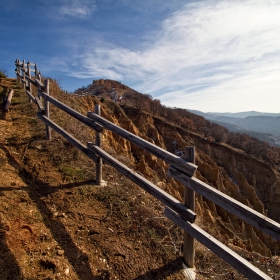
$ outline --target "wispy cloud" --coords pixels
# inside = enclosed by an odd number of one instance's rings
[[[73,7],[65,6],[60,8],[60,14],[73,17],[83,18],[91,13],[91,11],[86,8],[88,7],[79,7],[71,6]]]
[[[63,4],[59,7],[58,8],[58,12],[60,16],[64,16],[74,18],[84,19],[91,15],[96,9],[96,5],[95,5],[94,1],[83,0],[79,1],[73,0],[71,1],[63,1]]]
[[[261,94],[260,89],[268,89],[275,92],[275,87],[280,87],[280,17],[280,1],[253,1],[205,1],[188,4],[169,16],[162,24],[160,29],[146,40],[135,50],[128,48],[121,47],[116,43],[102,42],[90,44],[90,48],[83,45],[82,54],[77,53],[76,58],[83,66],[80,70],[69,74],[78,77],[105,77],[124,81],[144,92],[150,93],[154,96],[161,99],[171,106],[176,106],[174,96],[180,96],[181,101],[177,105],[195,108],[195,104],[201,104],[207,100],[213,100],[220,103],[225,99],[235,100],[234,96],[245,99],[245,93],[249,93],[248,99],[255,95],[254,101],[256,101],[256,93]],[[248,111],[250,104],[245,101],[246,105]],[[275,99],[275,94],[270,96]],[[200,109],[204,106],[200,105]]]

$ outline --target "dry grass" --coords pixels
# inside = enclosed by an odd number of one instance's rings
[[[25,279],[52,279],[51,277],[59,279],[126,279],[184,279],[180,271],[182,260],[182,231],[163,215],[164,206],[151,196],[106,164],[103,167],[103,179],[109,184],[104,188],[95,186],[95,164],[83,154],[54,132],[51,142],[45,140],[44,125],[35,116],[37,109],[35,105],[28,106],[28,99],[14,80],[6,81],[1,83],[2,91],[11,86],[16,89],[11,116],[14,126],[22,130],[15,129],[8,139],[10,154],[14,156],[23,181],[28,185],[23,194],[14,190],[12,204],[8,212],[4,205],[8,208],[7,201],[0,204],[9,222],[21,213],[25,214],[17,219],[24,219],[24,222],[18,222],[14,232],[11,225],[10,235],[19,241],[8,246],[9,235],[5,233],[5,225],[1,220],[0,229],[6,234],[2,245],[9,251],[17,250],[21,241],[26,263],[24,267],[26,270]],[[245,279],[201,244],[196,243],[196,255],[197,279]],[[51,118],[83,143],[94,140],[94,133],[87,127],[52,106],[51,111]],[[280,263],[276,257],[268,258],[234,247],[237,252],[267,273],[274,279],[279,279]],[[98,99],[84,98],[72,98],[64,94],[54,80],[51,84],[51,91],[53,96],[84,114],[96,104]],[[131,167],[135,164],[127,155],[118,153],[111,147],[103,147],[114,157]],[[121,120],[126,117],[121,109],[109,101],[104,103],[108,114],[116,114]],[[19,228],[27,234],[26,241],[22,236],[14,235]],[[16,255],[17,260],[22,266],[13,270],[22,269],[23,265],[20,256]],[[208,230],[212,233],[213,225],[209,224]],[[160,176],[151,180],[155,182],[159,181]],[[68,266],[70,274],[64,274]],[[12,254],[6,258],[13,260]]]

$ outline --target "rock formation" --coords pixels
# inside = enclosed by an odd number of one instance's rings
[[[196,163],[198,167],[196,177],[259,212],[279,222],[280,204],[276,202],[280,200],[280,182],[278,173],[269,166],[255,159],[248,156],[243,152],[222,144],[208,141],[201,137],[156,117],[129,107],[121,107],[113,102],[111,110],[104,106],[103,116],[111,121],[133,133],[174,153],[174,147],[172,143],[175,139],[179,147],[196,146]],[[247,250],[257,252],[265,256],[270,256],[272,246],[280,246],[270,238],[213,203],[197,194],[196,199],[196,211],[198,215],[198,222],[202,228],[214,230],[211,234],[223,241]],[[184,187],[165,175],[167,168],[165,163],[123,139],[107,131],[104,136],[109,146],[114,147],[118,154],[122,154],[132,160],[135,169],[149,179],[155,180],[157,185],[174,195],[182,199]]]

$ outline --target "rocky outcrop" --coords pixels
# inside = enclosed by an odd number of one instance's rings
[[[243,152],[222,144],[208,141],[196,134],[191,133],[164,120],[130,107],[121,107],[113,102],[110,106],[103,106],[102,116],[123,128],[173,153],[175,139],[179,148],[183,150],[185,146],[196,146],[196,163],[198,167],[196,177],[228,195],[261,213],[279,222],[280,218],[280,203],[276,204],[280,199],[280,182],[278,173],[269,166],[255,159],[248,156]],[[279,244],[225,210],[199,195],[196,195],[196,211],[198,215],[197,223],[211,234],[226,244],[232,244],[241,248],[267,256],[271,255],[271,248],[280,250]],[[105,131],[103,144],[108,149],[113,149],[117,154],[129,159],[133,169],[142,174],[163,189],[178,198],[182,199],[185,187],[166,176],[167,164],[161,160],[109,131]]]
[[[279,202],[280,198],[280,180],[279,173],[268,165],[231,148],[217,143],[207,143],[203,140],[196,137],[195,139],[195,143],[202,151],[207,152],[207,155],[219,166],[224,169],[229,179],[238,187],[236,196],[240,197],[240,195],[248,201],[248,205],[257,211],[264,214],[276,221],[280,222],[280,206]],[[239,200],[242,202],[241,198],[237,198]]]
[[[172,152],[174,151],[174,145],[171,143],[175,140],[182,149],[186,146],[196,146],[196,162],[198,169],[196,176],[203,181],[259,212],[267,215],[274,220],[279,221],[280,208],[276,202],[280,200],[279,194],[280,190],[279,186],[280,182],[277,172],[267,165],[259,161],[248,156],[241,151],[216,143],[212,143],[199,136],[183,130],[158,118],[153,117],[148,114],[138,112],[137,117],[133,114],[130,108],[129,117],[139,131],[139,136],[146,138],[152,138],[156,144]],[[215,228],[213,235],[225,242],[229,242],[236,246],[251,251],[257,252],[268,257],[271,253],[270,249],[273,241],[263,234],[226,211],[212,202],[197,195],[197,211],[201,225],[204,229]],[[153,176],[151,171],[160,169],[157,162],[148,155],[143,155],[140,159],[138,166],[142,173],[149,177]],[[166,189],[174,188],[183,196],[183,187],[179,184],[167,180],[164,185]],[[163,164],[161,167],[166,168]]]

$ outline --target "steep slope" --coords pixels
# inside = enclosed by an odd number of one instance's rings
[[[173,227],[168,230],[164,227],[172,224],[164,218],[153,219],[161,215],[162,206],[140,189],[108,166],[104,166],[104,179],[109,183],[105,189],[95,185],[95,170],[93,162],[75,149],[58,135],[54,133],[51,141],[45,141],[44,126],[36,117],[37,108],[29,103],[27,97],[14,80],[0,81],[6,87],[16,88],[12,105],[8,114],[4,114],[1,107],[0,160],[1,164],[0,205],[0,267],[1,279],[142,279],[184,279],[181,269],[182,262],[179,256],[180,240],[172,241],[181,232]],[[52,118],[76,136],[84,141],[94,141],[89,130],[82,131],[75,121],[52,108]],[[52,82],[51,89],[52,94],[81,111],[87,111],[86,102],[68,97],[60,92],[56,84]]]
[[[197,161],[198,167],[197,176],[202,180],[206,182],[259,212],[264,214],[265,210],[268,216],[275,220],[279,221],[279,210],[280,188],[279,174],[267,165],[249,157],[243,153],[235,150],[227,146],[210,142],[199,136],[183,130],[158,118],[155,118],[148,114],[138,112],[129,108],[124,108],[126,114],[136,127],[141,131],[140,136],[151,140],[152,135],[155,142],[165,148],[172,151],[173,147],[172,141],[176,140],[180,147],[194,145],[197,149]],[[217,219],[222,218],[219,222],[223,223],[222,228],[232,227],[236,229],[235,234],[246,249],[246,243],[248,243],[247,249],[261,253],[265,255],[269,255],[270,248],[261,248],[260,243],[267,243],[268,247],[271,245],[267,238],[260,234],[260,238],[251,239],[252,235],[255,235],[254,231],[250,226],[246,226],[249,232],[247,238],[241,235],[238,237],[244,227],[244,223],[237,223],[236,218],[210,203],[207,208],[201,199],[197,208],[201,210],[201,219],[204,220],[204,212],[209,208],[210,213],[215,214]],[[143,161],[160,175],[165,166],[156,164],[151,156],[147,155],[139,163],[139,168],[142,170]],[[176,195],[176,189],[183,196],[182,189],[174,182],[166,177],[164,186]],[[136,151],[132,150],[132,154],[139,156]]]
[[[8,87],[14,86],[18,88],[11,110],[5,119],[2,115],[1,153],[1,162],[6,175],[1,179],[0,212],[1,256],[3,256],[0,272],[6,280],[12,273],[19,279],[82,279],[183,279],[181,272],[181,258],[182,232],[162,216],[163,206],[108,166],[104,164],[104,179],[109,183],[105,189],[94,185],[94,164],[55,133],[50,143],[44,140],[44,125],[36,119],[36,107],[28,105],[28,99],[19,89],[19,85],[11,81]],[[103,117],[140,136],[170,151],[175,150],[172,143],[175,139],[181,148],[191,144],[196,147],[198,168],[197,177],[261,212],[267,209],[270,216],[280,213],[276,202],[273,207],[269,208],[273,200],[278,201],[279,189],[279,178],[278,173],[266,165],[229,146],[208,141],[201,137],[163,119],[133,108],[106,100],[102,103],[94,96],[76,98],[62,93],[57,84],[52,82],[51,87],[52,95],[83,114],[93,110],[95,103],[101,104]],[[196,201],[199,225],[276,279],[279,275],[279,245],[262,234],[198,195]],[[105,131],[102,138],[102,147],[116,158],[140,173],[180,200],[183,195],[183,187],[166,175],[167,164],[110,132]],[[198,270],[198,279],[214,278],[219,279],[243,279],[243,277],[197,243],[196,266]],[[59,111],[51,107],[51,118],[73,134],[82,142],[94,141],[94,133]],[[275,187],[275,192],[270,191]]]
[[[275,220],[279,221],[279,212],[280,186],[279,173],[268,165],[248,156],[242,151],[225,144],[212,142],[198,135],[185,130],[161,118],[142,112],[138,109],[115,103],[108,100],[104,104],[105,109],[103,113],[105,117],[124,128],[172,152],[174,148],[173,142],[175,139],[181,149],[186,146],[193,145],[197,148],[197,158],[198,170],[197,174],[199,178],[236,199]],[[257,252],[263,255],[270,256],[280,251],[280,245],[245,223],[240,221],[212,203],[198,196],[197,201],[197,208],[200,215],[201,226],[207,229],[211,228],[211,222],[216,224],[214,235],[219,237],[222,241],[227,241],[251,252]],[[136,147],[132,147],[126,141],[122,143],[109,132],[105,138],[111,139],[110,146],[115,145],[118,152],[134,159],[136,169],[146,176],[152,178],[157,178],[161,187],[178,197],[183,197],[183,188],[171,179],[163,176],[166,170],[165,164],[157,160],[152,156],[141,151]]]

